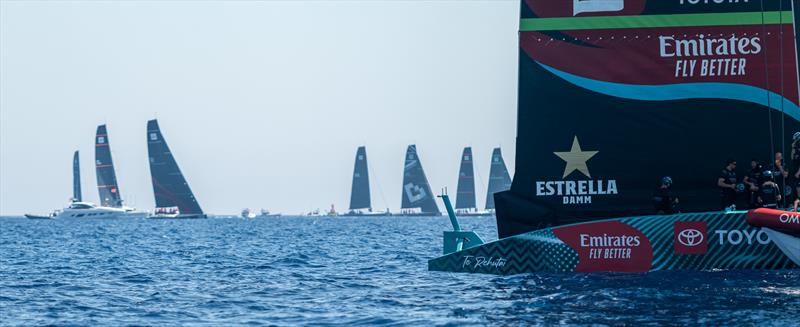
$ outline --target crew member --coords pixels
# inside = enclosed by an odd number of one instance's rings
[[[782,198],[780,190],[778,185],[774,181],[774,172],[770,171],[765,171],[762,175],[764,181],[760,189],[758,196],[758,202],[761,207],[768,208],[777,208],[778,204]]]
[[[785,189],[786,184],[786,180],[789,175],[789,173],[784,163],[782,152],[776,152],[773,162],[767,169],[772,172],[774,181],[778,186],[783,195]]]
[[[721,206],[723,210],[730,209],[735,209],[737,177],[735,171],[736,165],[736,161],[732,159],[727,159],[725,168],[720,173],[717,184],[721,191]]]
[[[791,168],[794,173],[792,174],[793,180],[790,184],[794,184],[795,192],[795,198],[794,202],[795,210],[800,203],[800,132],[796,132],[793,136],[793,141],[791,147],[791,152],[790,156],[791,162]]]
[[[657,214],[672,214],[678,212],[677,207],[679,201],[678,197],[674,195],[671,188],[672,184],[672,179],[668,175],[662,178],[660,187],[655,190],[653,194],[653,204]]]
[[[761,177],[763,170],[762,166],[757,159],[751,159],[751,168],[748,174],[744,177],[743,181],[747,188],[748,202],[748,206],[750,209],[758,207],[757,199],[758,193],[760,187],[762,182]]]

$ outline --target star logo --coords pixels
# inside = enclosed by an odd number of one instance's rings
[[[566,166],[562,178],[565,178],[573,172],[577,170],[589,178],[591,178],[586,162],[600,151],[583,151],[579,143],[577,136],[575,136],[571,148],[569,152],[554,152],[554,154],[566,162]]]

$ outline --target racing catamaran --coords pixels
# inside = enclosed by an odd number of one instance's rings
[[[455,230],[444,234],[444,256],[428,261],[429,270],[502,274],[538,272],[643,272],[655,270],[762,269],[799,268],[800,260],[800,214],[764,208],[747,211],[722,210],[732,198],[737,208],[747,207],[735,174],[735,162],[770,161],[783,197],[778,205],[784,207],[795,197],[793,174],[800,169],[800,160],[793,160],[787,171],[775,153],[792,151],[792,134],[800,130],[800,119],[796,19],[792,1],[725,1],[585,0],[563,1],[523,0],[521,5],[516,170],[511,190],[494,194],[499,240],[485,244],[474,232],[462,231],[445,195],[445,202]],[[653,204],[657,186],[671,187],[678,213],[658,216]]]

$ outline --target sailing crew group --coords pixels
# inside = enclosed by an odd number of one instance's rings
[[[745,176],[740,180],[736,172],[737,162],[734,158],[728,159],[718,176],[716,184],[720,192],[720,208],[726,211],[735,210],[739,208],[753,209],[758,208],[771,208],[786,207],[786,200],[792,199],[792,207],[796,212],[800,206],[800,132],[796,132],[792,139],[790,159],[791,166],[787,167],[784,161],[782,152],[776,152],[772,162],[765,168],[757,158],[751,159],[749,170]],[[666,175],[653,193],[652,200],[654,209],[657,214],[671,214],[681,212],[678,208],[679,199],[672,189],[673,179]],[[741,198],[740,194],[744,194],[745,206],[737,206]]]

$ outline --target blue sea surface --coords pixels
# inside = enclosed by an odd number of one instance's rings
[[[427,260],[441,254],[441,232],[450,228],[447,218],[372,217],[368,218],[284,217],[247,220],[215,218],[203,220],[29,220],[22,218],[0,218],[0,324],[5,325],[310,325],[555,325],[755,325],[800,325],[800,270],[765,271],[657,272],[642,274],[537,274],[505,276],[427,272]],[[462,227],[476,230],[488,240],[496,236],[494,218],[463,217]]]

